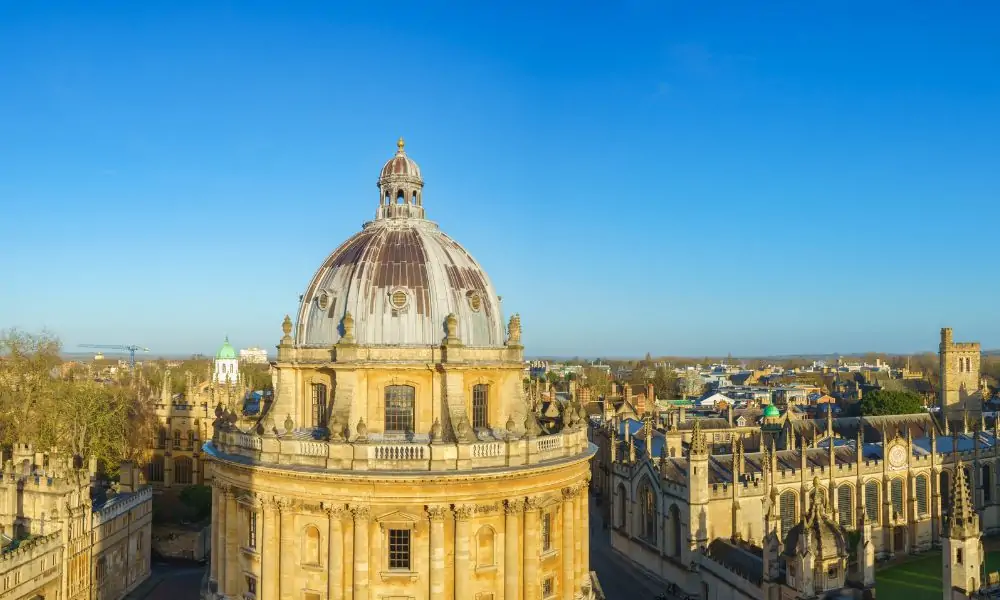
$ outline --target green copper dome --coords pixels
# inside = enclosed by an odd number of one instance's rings
[[[765,408],[763,412],[763,417],[779,417],[780,413],[776,406],[772,404],[768,404]]]
[[[227,336],[222,346],[218,352],[216,356],[217,359],[235,359],[237,358],[235,349],[233,347],[230,343]]]

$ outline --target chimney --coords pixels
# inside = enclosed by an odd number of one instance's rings
[[[652,410],[655,405],[655,392],[653,383],[648,383],[646,387],[646,393],[647,403],[648,407]]]
[[[631,403],[632,397],[632,392],[631,387],[629,383],[625,383],[623,387],[624,387],[624,399],[626,403]]]
[[[119,484],[119,491],[123,493],[130,493],[136,491],[136,486],[134,477],[133,464],[131,461],[124,461],[121,465],[120,469]]]

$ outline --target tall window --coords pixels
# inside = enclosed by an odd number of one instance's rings
[[[648,481],[644,481],[641,485],[639,492],[639,496],[641,512],[642,529],[640,534],[642,538],[651,543],[656,544],[656,500],[652,489]]]
[[[166,428],[161,426],[158,430],[157,444],[158,448],[165,448],[167,435]]]
[[[495,534],[493,529],[489,526],[482,526],[477,534],[477,546],[476,563],[478,567],[491,566],[495,564],[494,547]]]
[[[864,490],[866,514],[867,518],[874,526],[880,523],[879,515],[879,485],[877,481],[869,481],[865,486]]]
[[[959,357],[958,360],[959,372],[963,372],[964,370],[964,361],[962,357]]]
[[[990,466],[987,464],[982,466],[981,471],[981,485],[983,492],[983,501],[988,503],[991,499],[991,471]]]
[[[671,528],[671,547],[672,552],[671,556],[678,557],[681,555],[681,533],[680,510],[676,504],[672,504],[669,510],[669,516]]]
[[[627,522],[627,517],[628,495],[624,486],[621,483],[618,488],[617,509],[617,514],[616,525],[620,528],[624,529]]]
[[[395,570],[410,570],[411,558],[411,531],[408,529],[389,529],[389,568]]]
[[[246,579],[247,593],[252,596],[256,596],[257,585],[257,581],[256,577],[247,574]]]
[[[256,549],[257,545],[257,513],[252,510],[247,510],[247,537],[246,541],[248,549]]]
[[[853,496],[853,488],[849,485],[840,485],[837,491],[837,498],[838,504],[837,508],[839,516],[839,524],[845,528],[854,529],[853,507],[854,505]]]
[[[176,484],[191,484],[193,476],[192,471],[192,461],[189,457],[183,456],[179,456],[174,459],[174,479]]]
[[[892,480],[890,485],[891,499],[894,515],[895,517],[897,515],[901,517],[905,516],[903,505],[903,484],[902,479],[897,478]]]
[[[173,448],[180,449],[181,445],[181,432],[178,430],[173,430]]]
[[[311,525],[307,527],[303,541],[303,552],[302,559],[305,564],[320,565],[320,534],[318,528]]]
[[[779,503],[781,522],[781,533],[783,539],[787,533],[795,525],[796,501],[795,493],[791,491],[787,491],[780,496]]]
[[[193,450],[195,443],[195,432],[193,429],[188,431],[188,435],[187,450]]]
[[[950,474],[947,470],[943,470],[940,474],[939,481],[939,489],[942,514],[949,515],[950,505],[951,490],[950,485]]]
[[[551,549],[551,513],[546,512],[542,515],[541,522],[541,530],[542,548],[543,552]]]
[[[313,383],[311,387],[312,401],[312,427],[325,427],[327,424],[326,412],[327,414],[327,386],[322,383]]]
[[[153,482],[162,483],[164,480],[164,457],[161,455],[157,455],[150,458],[149,462],[146,465],[146,480],[149,482]]]
[[[917,476],[915,482],[917,511],[919,515],[926,515],[928,512],[928,500],[927,496],[928,490],[928,483],[927,478],[923,475]]]
[[[412,386],[398,385],[392,385],[385,388],[385,433],[405,433],[414,431],[414,416],[415,390]]]
[[[488,399],[489,385],[485,384],[478,384],[473,387],[473,400],[472,404],[473,414],[473,427],[477,429],[489,427]]]

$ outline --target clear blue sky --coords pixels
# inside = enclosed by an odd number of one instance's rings
[[[466,2],[361,3],[335,9],[320,2],[5,2],[0,5],[0,204],[5,236],[0,256],[0,327],[50,329],[70,347],[80,343],[140,343],[158,352],[213,351],[227,333],[236,346],[275,346],[282,321],[325,256],[374,214],[377,172],[401,134],[424,172],[427,214],[473,253],[490,274],[508,310],[521,312],[529,354],[679,355],[932,350],[942,325],[954,326],[956,337],[1000,347],[996,261],[1000,142],[1000,3],[878,2],[713,2],[651,1],[550,3]]]

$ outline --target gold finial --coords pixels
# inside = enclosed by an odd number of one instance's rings
[[[404,145],[405,145],[403,137],[400,137],[397,142],[398,152],[403,152],[404,150]]]

